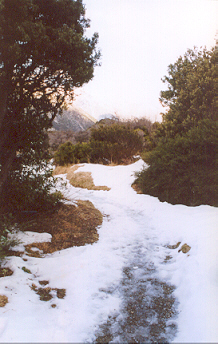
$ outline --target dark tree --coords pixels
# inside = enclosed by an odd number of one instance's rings
[[[190,205],[195,205],[206,204],[218,206],[217,173],[217,166],[218,162],[217,157],[218,138],[217,121],[218,109],[217,86],[217,54],[216,50],[208,51],[204,50],[198,51],[195,49],[187,52],[184,56],[179,58],[175,64],[169,66],[168,75],[164,77],[163,81],[168,84],[168,89],[161,92],[161,102],[168,107],[168,111],[164,114],[162,123],[158,124],[152,134],[153,142],[153,149],[145,154],[143,158],[150,165],[140,173],[136,181],[144,193],[157,197],[162,201],[166,201],[174,204],[179,203]]]
[[[177,61],[173,64],[169,65],[168,70],[168,75],[161,80],[168,86],[167,90],[161,92],[160,100],[163,105],[168,107],[168,111],[163,116],[162,126],[160,126],[160,136],[174,137],[178,134],[182,135],[190,129],[198,124],[199,121],[207,118],[214,121],[218,119],[218,107],[217,84],[217,54],[215,50],[209,51],[205,49],[199,50],[196,48],[193,50],[188,50],[183,57],[179,57]]]
[[[96,128],[92,128],[91,131],[90,145],[92,150],[91,161],[100,162],[121,163],[126,161],[124,160],[132,160],[133,156],[139,154],[142,150],[143,145],[143,141],[137,130],[132,129],[129,127],[122,124],[114,124],[112,125],[100,126]]]
[[[0,0],[0,167],[1,171],[0,180],[0,190],[7,188],[7,184],[10,179],[11,173],[21,167],[24,163],[40,161],[44,156],[45,148],[45,131],[50,127],[55,116],[62,111],[65,104],[73,98],[73,87],[78,87],[92,79],[94,69],[101,54],[96,49],[98,35],[96,34],[90,39],[85,36],[85,31],[89,26],[89,21],[85,17],[85,8],[81,0]]]

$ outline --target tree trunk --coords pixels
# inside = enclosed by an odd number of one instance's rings
[[[16,156],[16,149],[14,149],[9,151],[7,157],[3,163],[1,165],[0,183],[0,196],[3,188],[3,187],[7,180],[9,173],[9,172],[11,169],[11,167]]]
[[[14,73],[7,71],[3,70],[1,71],[0,82],[0,153],[1,157],[0,162],[0,196],[2,191],[3,186],[6,181],[13,162],[15,157],[16,157],[16,147],[13,147],[11,151],[10,149],[7,153],[7,156],[3,158],[3,153],[5,145],[6,130],[8,132],[8,128],[4,127],[4,120],[7,113],[7,104],[10,86],[12,75]],[[9,141],[10,139],[10,134],[8,137]]]
[[[11,72],[3,70],[1,71],[0,82],[0,134],[3,129],[3,121],[6,115],[7,107],[7,101],[9,93],[10,85],[13,73],[11,70]]]
[[[6,108],[7,100],[7,90],[1,88],[3,88],[2,86],[0,89],[0,131],[1,133],[4,118],[6,114],[6,110],[7,106]]]

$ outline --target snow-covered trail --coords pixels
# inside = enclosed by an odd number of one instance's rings
[[[169,249],[160,243],[154,228],[149,225],[149,217],[144,215],[143,211],[137,208],[137,204],[131,206],[128,201],[124,206],[124,199],[120,200],[118,196],[112,203],[110,197],[106,201],[97,193],[91,200],[99,210],[100,204],[103,211],[107,213],[107,217],[100,231],[101,232],[99,245],[101,256],[97,258],[101,262],[106,260],[106,266],[99,267],[99,271],[102,275],[103,270],[107,284],[103,280],[99,286],[97,299],[107,300],[113,298],[117,299],[117,304],[111,309],[102,309],[97,324],[95,325],[96,329],[88,339],[90,342],[118,342],[122,343],[139,342],[165,342],[174,338],[176,326],[175,318],[176,312],[176,303],[174,297],[172,296],[173,286],[167,283],[167,279],[159,276],[160,264],[167,264],[166,257],[169,257]],[[84,194],[79,197],[87,198]],[[87,199],[91,199],[89,194]]]
[[[178,342],[217,342],[218,332],[216,324],[217,310],[218,275],[216,266],[218,237],[216,229],[217,209],[209,206],[191,207],[162,203],[153,197],[137,194],[131,187],[134,177],[134,171],[139,171],[143,164],[141,160],[132,165],[115,167],[89,164],[82,165],[78,171],[91,171],[95,185],[104,185],[111,187],[111,191],[97,191],[75,188],[68,183],[65,189],[59,186],[71,203],[78,199],[89,200],[104,214],[103,224],[99,229],[99,241],[92,245],[71,248],[52,254],[40,259],[28,257],[25,262],[19,257],[11,257],[7,265],[15,271],[12,276],[4,278],[0,286],[0,294],[7,294],[9,302],[1,312],[0,323],[0,342],[121,342],[173,341]],[[32,283],[37,284],[39,280],[49,280],[49,285],[53,288],[66,288],[66,297],[62,300],[54,299],[50,302],[39,301],[38,297],[30,288]],[[191,250],[186,254],[177,251],[186,243],[191,246]],[[31,275],[25,274],[21,269],[22,265],[31,270]],[[176,250],[168,247],[182,242]],[[57,308],[50,307],[55,301]]]
[[[104,300],[113,299],[117,301],[112,309],[103,309],[109,302],[102,302],[97,322],[94,326],[94,330],[86,340],[93,342],[149,342],[165,342],[173,339],[177,325],[175,319],[177,313],[175,299],[172,295],[174,287],[167,283],[167,279],[159,276],[159,264],[167,264],[167,257],[169,257],[169,249],[160,243],[156,232],[150,223],[150,216],[145,213],[143,204],[139,206],[137,194],[129,187],[135,174],[130,170],[129,180],[125,180],[126,168],[120,166],[119,170],[113,167],[106,167],[105,172],[100,173],[101,180],[92,172],[97,185],[106,185],[112,188],[110,192],[95,192],[81,189],[76,191],[68,185],[67,190],[67,197],[91,200],[97,208],[106,214],[104,222],[100,230],[100,239],[98,244],[100,252],[100,257],[96,257],[100,275],[104,270],[104,279],[99,286],[95,298]],[[80,167],[79,171],[90,170],[90,166],[96,169],[96,165],[87,165],[85,169]],[[110,174],[114,173],[114,178],[107,176],[106,172]],[[106,262],[106,266],[99,266],[102,262]]]
[[[178,315],[177,324],[178,328],[175,341],[199,342],[212,341],[216,342],[218,337],[216,318],[218,314],[217,294],[218,290],[217,269],[217,251],[218,237],[216,229],[217,219],[217,209],[208,206],[188,207],[181,205],[173,206],[169,204],[159,202],[157,198],[146,195],[138,195],[131,187],[134,177],[134,173],[142,168],[143,162],[141,160],[132,165],[111,167],[99,165],[86,164],[77,171],[91,171],[96,185],[105,185],[112,188],[108,191],[90,191],[68,187],[68,197],[91,200],[100,211],[107,216],[102,226],[99,230],[100,238],[98,245],[100,252],[103,248],[103,256],[99,259],[108,263],[105,267],[99,267],[99,274],[105,269],[104,277],[107,284],[116,285],[116,291],[120,289],[119,287],[125,277],[125,269],[132,266],[134,273],[138,272],[139,280],[141,275],[148,274],[147,266],[152,266],[152,276],[145,277],[155,279],[176,287],[173,296],[177,298],[179,304],[177,308]],[[178,253],[179,248],[186,243],[192,247],[188,254]],[[116,298],[118,294],[118,314],[122,306],[122,291],[110,294]],[[174,321],[169,322],[169,332],[174,333]],[[178,244],[176,243],[181,242],[180,246],[176,249],[170,249],[166,246]],[[139,269],[140,260],[137,264],[137,257],[144,262],[144,269]],[[129,336],[120,338],[120,342],[126,341]],[[104,322],[108,315],[103,310]],[[155,296],[154,288],[150,291]],[[110,296],[104,294],[104,299]],[[168,338],[173,338],[169,334]]]

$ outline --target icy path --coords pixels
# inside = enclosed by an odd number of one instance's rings
[[[0,342],[7,342],[121,342],[173,342],[217,342],[218,332],[216,324],[218,283],[217,270],[217,240],[216,221],[217,209],[207,206],[202,206],[193,208],[179,205],[175,206],[160,202],[155,198],[145,195],[138,195],[131,187],[134,177],[134,171],[141,170],[142,160],[132,165],[111,167],[99,165],[86,164],[77,171],[91,171],[95,184],[111,187],[111,191],[92,191],[72,187],[69,183],[64,191],[66,197],[73,202],[79,199],[90,200],[104,215],[104,221],[99,230],[99,242],[81,247],[75,247],[52,254],[42,259],[30,258],[24,263],[21,258],[13,257],[7,264],[16,272],[12,276],[5,278],[1,283],[0,294],[7,294],[9,302],[2,312],[0,319]],[[50,302],[41,302],[30,288],[32,282],[37,284],[39,280],[49,280],[49,285],[53,288],[66,288],[66,297],[62,300],[54,299]],[[176,249],[170,249],[167,245],[174,245],[180,241],[180,246],[186,243],[192,247],[186,255]],[[33,273],[28,276],[20,269],[24,264]],[[56,308],[51,307],[52,302],[57,304]]]
[[[103,310],[96,329],[92,335],[87,339],[88,341],[125,343],[140,342],[163,342],[173,339],[176,327],[175,318],[176,311],[172,294],[174,288],[166,282],[164,278],[160,279],[158,271],[160,268],[160,264],[167,265],[166,257],[169,256],[169,249],[160,244],[154,230],[149,226],[148,221],[142,212],[134,209],[134,206],[119,204],[117,199],[113,202],[96,199],[98,195],[91,199],[99,209],[99,205],[110,214],[100,231],[104,232],[105,239],[100,240],[99,245],[103,248],[107,248],[107,252],[102,249],[103,256],[97,258],[101,261],[107,260],[107,266],[99,268],[100,273],[104,273],[107,283],[105,287],[99,286],[99,290],[95,297],[105,301],[106,306],[111,299],[117,300],[117,304],[107,312],[107,309]],[[97,262],[98,265],[102,262]],[[104,308],[104,301],[102,305]]]
[[[81,190],[68,187],[68,193],[70,197],[90,200],[106,217],[102,226],[99,231],[100,237],[98,244],[99,257],[95,256],[97,267],[92,269],[97,273],[96,280],[102,280],[96,295],[96,301],[102,299],[100,307],[96,331],[92,329],[88,340],[107,341],[134,342],[172,340],[178,326],[176,341],[198,342],[211,341],[217,342],[216,318],[217,314],[217,252],[216,247],[218,240],[216,228],[217,220],[217,209],[206,206],[193,208],[180,205],[175,206],[165,203],[161,203],[155,198],[145,195],[137,195],[131,187],[134,177],[134,172],[141,169],[143,162],[139,161],[133,165],[112,167],[97,165],[85,165],[77,171],[91,171],[96,185],[106,185],[112,188],[110,192]],[[188,254],[178,253],[179,248],[186,243],[193,247]],[[166,247],[174,244],[181,242],[180,247],[174,250]],[[129,302],[135,304],[130,307]],[[176,290],[172,291],[175,284]]]
[[[97,337],[97,341],[101,343],[111,341],[123,343],[141,342],[166,342],[166,340],[172,339],[175,332],[176,325],[173,321],[166,323],[170,318],[174,319],[175,312],[174,305],[174,299],[171,294],[174,289],[163,280],[159,278],[157,261],[164,264],[164,259],[168,256],[168,250],[161,245],[152,230],[147,223],[146,219],[143,215],[128,208],[121,211],[118,206],[116,212],[120,213],[123,228],[122,233],[124,241],[122,244],[122,238],[119,239],[119,246],[115,248],[115,256],[120,255],[124,258],[121,278],[114,286],[113,282],[107,289],[103,290],[105,297],[109,293],[118,297],[120,301],[120,308],[109,315],[107,322],[101,325],[99,330],[96,331]],[[114,223],[115,228],[119,231],[120,223]],[[129,230],[131,235],[127,240],[126,236]]]

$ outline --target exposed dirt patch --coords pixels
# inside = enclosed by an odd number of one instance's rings
[[[8,297],[4,295],[0,295],[0,307],[4,307],[8,302]]]
[[[86,244],[92,244],[98,240],[97,226],[101,225],[103,217],[99,210],[96,209],[90,201],[78,201],[77,206],[62,204],[57,211],[53,213],[49,213],[27,214],[20,219],[23,224],[24,220],[28,231],[40,232],[41,233],[45,232],[52,234],[52,241],[43,243],[33,243],[24,247],[30,256],[39,257],[47,253],[52,253],[56,251],[74,246],[82,246]],[[41,251],[34,251],[36,247]]]
[[[106,321],[100,325],[95,334],[96,337],[94,343],[153,343],[168,343],[172,341],[177,331],[177,326],[176,322],[177,310],[176,300],[173,294],[175,287],[155,278],[152,276],[146,279],[142,277],[138,280],[135,280],[133,275],[134,271],[130,268],[124,268],[123,275],[122,286],[109,290],[101,291],[106,294],[110,294],[122,292],[122,301],[119,312],[111,313]]]
[[[52,288],[48,287],[44,288],[37,288],[35,284],[32,284],[31,289],[37,293],[40,296],[40,300],[43,301],[48,301],[52,299],[54,297],[51,294]]]
[[[55,289],[57,292],[57,296],[59,299],[63,299],[66,295],[66,289],[61,289],[55,288]]]
[[[190,251],[191,248],[188,244],[184,243],[186,244],[182,245],[181,249],[178,250],[178,252],[179,252],[183,251],[181,252],[186,253]]]
[[[30,245],[26,245],[25,247],[25,251],[26,251],[28,256],[33,257],[39,258],[42,257],[43,253],[44,254],[42,250],[41,250],[37,247],[33,245],[33,247],[30,243]]]
[[[66,289],[50,288],[51,287],[40,288],[36,288],[38,287],[34,284],[32,284],[31,289],[37,293],[40,297],[40,300],[43,301],[48,301],[52,299],[55,295],[54,294],[55,291],[57,298],[62,299],[66,296]]]
[[[81,172],[73,173],[82,165],[75,165],[71,166],[67,166],[61,167],[63,166],[57,166],[53,173],[54,175],[63,174],[67,174],[67,179],[71,182],[69,183],[75,187],[85,188],[89,190],[101,190],[108,191],[111,189],[106,186],[97,186],[95,185],[92,177],[91,172]]]
[[[164,260],[164,263],[168,263],[172,258],[172,256],[171,255],[167,255]]]
[[[0,268],[0,277],[3,277],[10,276],[14,273],[13,272],[11,269],[7,268]]]
[[[177,251],[179,252],[183,251],[181,252],[186,253],[190,251],[191,247],[187,244],[186,243],[182,245],[181,248]],[[175,249],[179,248],[179,247],[181,243],[181,242],[176,243],[178,244],[172,245],[167,245],[167,248],[171,249]]]
[[[49,281],[45,280],[41,281],[39,281],[39,284],[44,286],[45,285],[49,284]]]
[[[53,174],[53,175],[66,174],[69,176],[76,171],[79,167],[83,166],[85,165],[68,165],[66,166],[58,166],[54,169]],[[69,180],[69,177],[68,178]]]
[[[106,186],[95,186],[91,173],[92,172],[76,172],[78,173],[74,173],[70,179],[70,183],[75,187],[85,188],[89,190],[101,190],[108,191],[111,189]]]
[[[21,251],[23,252],[19,251],[8,250],[6,256],[13,256],[22,257],[24,253],[25,252]]]
[[[31,271],[24,266],[22,268],[23,271],[29,274],[31,274]]]
[[[134,183],[130,186],[134,189],[135,192],[136,190],[137,194],[143,194],[143,193],[138,184]]]
[[[171,249],[175,249],[178,248],[181,243],[181,242],[176,243],[178,244],[172,245],[167,245],[167,248]]]

